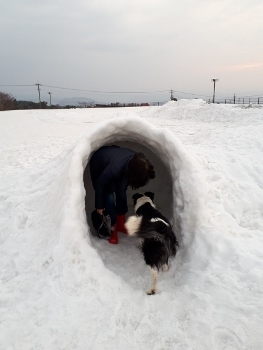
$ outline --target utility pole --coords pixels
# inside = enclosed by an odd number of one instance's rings
[[[38,83],[36,84],[34,84],[38,87],[39,101],[39,105],[40,107],[39,108],[41,109],[41,103],[40,94],[40,90],[39,86],[43,85]]]
[[[51,96],[52,92],[48,92],[48,93],[50,96],[50,108],[51,106]]]
[[[213,79],[210,81],[214,82],[213,96],[213,103],[215,103],[215,85],[218,80],[219,82],[219,79]]]
[[[171,92],[170,100],[173,101],[177,101],[177,100],[173,95],[173,90],[170,90]]]

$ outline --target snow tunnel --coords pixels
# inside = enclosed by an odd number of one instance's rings
[[[91,128],[88,138],[89,142],[86,159],[83,165],[85,169],[83,179],[86,192],[85,201],[85,207],[88,225],[92,234],[96,235],[95,231],[92,226],[90,214],[95,209],[94,204],[94,191],[90,177],[89,164],[89,160],[91,156],[96,150],[104,145],[116,145],[126,147],[138,152],[143,152],[154,166],[156,174],[155,179],[150,181],[146,186],[134,192],[129,187],[127,191],[128,211],[127,216],[134,215],[132,199],[132,195],[137,192],[151,191],[155,193],[155,198],[154,202],[157,208],[170,220],[173,227],[180,228],[180,217],[184,208],[184,199],[188,191],[190,197],[191,188],[183,189],[184,183],[179,180],[184,177],[184,173],[187,172],[187,158],[182,144],[168,129],[156,127],[139,117],[135,116],[114,118],[98,124]]]

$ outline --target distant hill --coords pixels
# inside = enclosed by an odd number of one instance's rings
[[[80,106],[84,107],[85,102],[88,105],[92,105],[97,103],[96,101],[90,98],[82,97],[75,97],[71,98],[65,98],[57,102],[61,106],[68,106],[66,105],[73,106]]]

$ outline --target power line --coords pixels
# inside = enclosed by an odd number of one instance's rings
[[[263,97],[263,94],[259,94],[257,95],[243,96],[242,97],[246,98],[253,97],[257,98],[258,97]]]
[[[189,95],[198,96],[206,97],[210,97],[210,95],[205,95],[192,93],[179,91],[173,90],[173,92],[185,94]]]
[[[157,93],[170,92],[171,90],[163,90],[143,91],[111,91],[95,90],[81,89],[75,88],[61,87],[57,86],[53,86],[41,84],[44,87],[48,87],[58,89],[67,90],[78,91],[89,92],[98,93],[102,93],[125,94],[130,94],[153,93]],[[188,92],[184,92],[175,90],[173,90],[174,92],[179,93],[196,96],[211,97],[207,95],[205,95],[192,93]],[[34,86],[35,84],[31,85],[0,85],[1,86]]]
[[[34,86],[35,84],[21,85],[13,84],[15,85],[0,85],[1,86],[5,87],[12,86],[16,87],[20,86],[24,86],[22,87],[27,86]]]
[[[99,93],[126,94],[133,94],[159,93],[169,92],[172,90],[163,90],[145,91],[110,91],[92,90],[81,89],[69,88],[61,87],[45,85],[41,85],[43,86],[53,88],[68,90],[79,91],[91,92],[95,93]],[[173,90],[173,92],[185,94],[189,95],[206,97],[210,97],[210,95],[205,95],[192,93]]]
[[[73,88],[54,86],[39,84],[43,86],[43,87],[47,87],[51,88],[64,90],[79,91],[94,93],[115,94],[141,94],[160,93],[171,92],[171,89],[164,90],[142,91],[113,91],[95,90],[83,89]],[[210,95],[198,94],[190,92],[185,92],[176,90],[172,90],[174,93],[188,95],[193,96],[210,98]],[[30,87],[34,86],[38,84],[0,84],[1,87]],[[262,98],[263,94],[259,94],[255,95],[248,95],[240,97],[241,98],[248,98],[253,97],[258,98],[258,97]],[[220,95],[220,99],[231,99],[231,97],[221,97]],[[217,79],[212,79],[212,81],[217,81]]]
[[[53,88],[66,90],[81,91],[97,93],[104,93],[121,94],[129,94],[129,93],[133,94],[152,93],[157,93],[171,91],[169,90],[149,91],[111,91],[93,90],[81,89],[73,88],[61,87],[45,85],[43,85],[41,86]]]

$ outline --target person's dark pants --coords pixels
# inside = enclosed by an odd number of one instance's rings
[[[126,199],[126,194],[123,190],[122,192],[112,193],[106,195],[105,200],[105,213],[106,215],[110,215],[111,221],[111,226],[115,225],[117,221],[117,216],[121,216],[124,215],[128,211]]]
[[[116,210],[115,197],[114,193],[109,193],[105,199],[105,215],[109,215],[111,219],[111,226],[114,226],[116,223]]]

